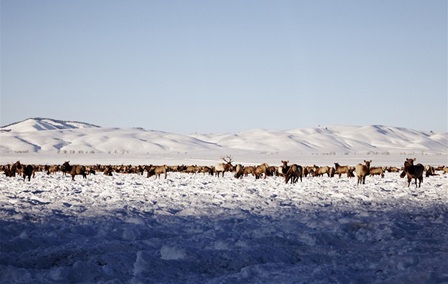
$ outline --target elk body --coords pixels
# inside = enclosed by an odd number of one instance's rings
[[[383,178],[384,178],[384,176],[385,168],[381,167],[372,167],[371,169],[370,167],[369,174],[370,176],[379,175]]]
[[[419,180],[418,187],[420,187],[422,182],[423,182],[423,178],[424,166],[420,163],[416,165],[413,164],[416,159],[414,157],[413,159],[407,158],[405,162],[404,163],[404,170],[402,174],[399,176],[402,177],[407,176],[408,180],[408,187],[409,187],[412,180],[413,179],[415,179],[416,188],[417,186],[417,180]]]
[[[240,164],[237,164],[235,167],[235,173],[234,177],[237,178],[242,178],[244,174],[244,166]]]
[[[352,173],[353,172],[351,168],[350,167],[346,165],[347,166],[342,166],[337,163],[333,163],[335,164],[335,174],[338,174],[340,179],[341,175],[345,173],[348,176],[346,177],[351,177],[353,176]]]
[[[147,178],[152,177],[150,176],[155,176],[156,180],[158,178],[160,178],[161,174],[165,174],[164,175],[165,180],[167,178],[167,174],[168,168],[166,165],[161,166],[157,166],[149,165],[150,166],[146,166],[145,168],[147,172]]]
[[[358,164],[355,168],[355,172],[358,178],[357,184],[365,184],[365,179],[366,177],[369,173],[370,168],[370,164],[372,161],[373,160],[368,161],[364,160],[365,165],[361,164]]]
[[[82,175],[84,179],[88,175],[86,174],[86,170],[85,166],[81,165],[70,165],[68,160],[62,165],[61,169],[65,175],[65,173],[69,173],[72,177],[73,182],[74,181],[75,175]]]
[[[286,174],[289,168],[288,164],[289,162],[289,160],[285,161],[281,160],[282,166],[278,167],[278,173],[277,171],[278,176],[280,176],[284,177]]]
[[[223,159],[225,163],[219,163],[215,165],[214,170],[215,174],[219,177],[220,172],[223,178],[224,177],[224,173],[229,171],[229,172],[233,171],[234,168],[232,164],[232,160],[231,156],[227,156],[227,157],[221,159]]]
[[[266,179],[268,172],[268,168],[269,168],[268,164],[264,163],[260,165],[258,165],[255,169],[255,177],[256,179],[260,179],[264,174],[264,179]]]
[[[303,169],[302,166],[295,164],[294,164],[290,166],[286,174],[285,175],[285,181],[286,185],[289,181],[292,183],[296,183],[300,177],[300,181],[302,182]]]
[[[34,178],[34,167],[32,165],[28,165],[24,167],[23,172],[23,176],[25,182],[26,178],[28,178],[28,181],[30,181],[32,175]]]
[[[328,177],[331,177],[332,173],[332,168],[331,168],[327,166],[321,166],[321,167],[314,165],[314,170],[313,175],[316,176],[324,176],[322,175],[327,174]]]

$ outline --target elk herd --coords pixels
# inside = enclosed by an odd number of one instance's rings
[[[225,173],[232,173],[234,177],[240,179],[250,175],[256,179],[265,179],[268,177],[279,177],[284,179],[285,183],[296,183],[303,178],[308,176],[315,177],[319,177],[323,176],[332,177],[345,175],[347,177],[357,177],[357,184],[365,184],[367,176],[377,176],[384,177],[385,172],[396,173],[401,172],[400,177],[402,178],[406,177],[409,186],[414,178],[416,187],[420,187],[424,176],[428,177],[432,175],[438,175],[438,171],[444,174],[448,174],[448,167],[444,166],[432,167],[434,166],[423,166],[421,163],[413,165],[416,159],[407,158],[402,167],[371,167],[372,160],[365,160],[355,166],[341,165],[334,163],[334,167],[330,166],[304,166],[296,164],[289,164],[289,161],[281,161],[281,166],[272,166],[265,163],[256,166],[252,165],[233,164],[231,155],[223,158],[224,163],[218,163],[213,166],[179,165],[175,166],[159,165],[92,165],[72,165],[67,161],[60,165],[27,165],[21,164],[19,160],[17,163],[0,166],[0,172],[2,172],[8,177],[23,176],[24,182],[27,178],[29,182],[36,172],[43,172],[48,175],[60,172],[65,176],[69,174],[74,181],[76,175],[80,175],[86,178],[90,174],[102,173],[108,176],[112,176],[115,174],[135,174],[144,175],[146,171],[146,178],[154,177],[160,179],[162,175],[166,179],[169,172],[177,172],[193,174],[198,174],[200,173],[224,177]]]

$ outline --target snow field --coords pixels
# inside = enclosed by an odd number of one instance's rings
[[[448,281],[448,174],[425,178],[421,188],[407,187],[407,182],[396,173],[386,173],[385,178],[367,176],[366,185],[357,186],[355,178],[308,177],[296,184],[284,184],[284,180],[278,177],[256,180],[251,176],[236,180],[229,172],[224,178],[200,174],[169,173],[167,180],[150,178],[133,174],[116,174],[110,178],[101,174],[89,175],[87,179],[77,176],[75,182],[59,173],[49,176],[39,172],[36,178],[27,183],[21,178],[10,178],[0,175],[0,283],[61,283],[72,282],[95,283],[205,283],[257,283],[264,282],[287,283],[406,283],[410,282],[433,283]]]

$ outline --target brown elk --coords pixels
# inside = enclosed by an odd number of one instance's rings
[[[160,178],[161,174],[164,174],[164,178],[167,179],[167,174],[168,168],[166,165],[158,166],[149,165],[144,168],[147,170],[147,178],[152,177],[150,176],[155,176],[156,180],[158,178]]]
[[[303,170],[302,166],[296,164],[292,164],[285,175],[285,181],[286,185],[290,180],[292,184],[293,183],[296,183],[300,177],[300,181],[302,182],[302,178]]]
[[[4,172],[7,177],[15,177],[17,173],[18,174],[20,175],[21,174],[22,166],[19,160],[12,165],[9,165],[5,166]]]
[[[436,168],[432,166],[428,165],[426,166],[425,167],[426,177],[435,176],[439,175],[436,172]]]
[[[280,176],[284,177],[286,174],[289,168],[288,164],[289,162],[289,160],[285,161],[281,160],[282,166],[278,167],[278,176]]]
[[[231,156],[227,156],[222,158],[222,161],[223,159],[225,163],[219,163],[215,165],[214,170],[215,174],[219,177],[220,172],[223,178],[225,172],[230,172],[234,170],[234,168],[232,164],[232,157]]]
[[[389,166],[384,169],[388,172],[399,172],[400,170],[400,169],[394,166]]]
[[[321,166],[321,167],[314,165],[314,171],[313,175],[316,176],[324,176],[322,175],[327,174],[329,178],[331,175],[331,168],[327,166]]]
[[[235,167],[235,173],[234,177],[237,178],[242,178],[244,174],[244,166],[240,164],[237,164]]]
[[[81,165],[70,165],[68,160],[61,166],[62,171],[65,173],[69,173],[72,177],[72,181],[74,181],[75,175],[82,175],[85,179],[87,175],[86,173],[86,169],[85,166]]]
[[[340,179],[341,175],[345,173],[348,177],[350,175],[350,171],[349,166],[345,165],[347,166],[342,166],[337,163],[333,163],[335,164],[335,174],[338,174]]]
[[[370,164],[372,161],[373,160],[368,161],[364,160],[364,166],[363,164],[359,164],[355,167],[355,171],[358,178],[357,184],[365,184],[365,179],[366,177],[369,173],[370,168]]]
[[[245,166],[243,170],[243,173],[246,178],[249,174],[252,174],[254,177],[255,173],[255,167],[253,166]]]
[[[372,167],[371,169],[370,167],[369,174],[371,176],[380,175],[383,179],[384,177],[385,168],[383,167]]]
[[[421,164],[414,165],[415,158],[412,159],[408,157],[404,163],[404,170],[400,176],[401,177],[407,176],[408,180],[408,187],[409,187],[412,180],[414,177],[416,186],[417,188],[417,179],[419,180],[418,187],[420,187],[422,182],[423,182],[423,178],[424,166]]]
[[[303,176],[306,177],[309,175],[314,176],[314,167],[308,166],[304,166],[303,169]]]
[[[213,175],[213,171],[212,167],[207,166],[203,166],[200,171],[204,174],[206,174]]]
[[[255,168],[254,173],[256,179],[260,179],[264,174],[264,178],[265,180],[268,174],[268,170],[269,166],[267,163],[262,163],[264,164],[259,165]]]
[[[113,169],[112,165],[107,165],[109,166],[105,166],[103,171],[104,175],[109,176],[113,176],[114,169]]]

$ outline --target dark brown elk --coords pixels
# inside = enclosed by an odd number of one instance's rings
[[[109,166],[105,166],[103,171],[104,175],[109,176],[113,176],[114,169],[113,169],[112,165],[107,165]]]
[[[369,173],[370,168],[370,164],[372,161],[373,160],[368,161],[364,160],[364,166],[363,164],[359,164],[355,167],[355,171],[358,178],[357,184],[365,184],[365,179],[366,177]]]
[[[29,182],[31,178],[32,175],[34,177],[35,176],[34,171],[35,169],[33,165],[25,165],[23,171],[23,175],[24,181],[25,181],[27,177]]]
[[[411,159],[409,158],[408,157],[404,163],[404,170],[402,174],[399,176],[402,177],[407,176],[408,180],[408,187],[409,187],[412,180],[413,179],[415,179],[415,183],[417,188],[417,180],[419,180],[418,187],[420,187],[422,182],[423,182],[423,178],[424,166],[421,164],[414,165],[415,158]]]
[[[300,181],[302,182],[303,169],[302,166],[295,164],[291,164],[286,174],[285,175],[285,181],[286,185],[290,180],[291,184],[293,183],[296,183],[300,177]]]
[[[69,173],[72,177],[72,181],[74,181],[75,175],[81,175],[84,177],[82,178],[87,178],[86,170],[85,166],[81,165],[70,165],[68,160],[62,166],[61,168],[64,173]]]
[[[204,174],[213,175],[213,171],[212,167],[207,166],[203,166],[201,169],[201,172]]]
[[[21,175],[22,166],[19,160],[12,165],[7,165],[4,170],[6,176],[9,177],[15,177],[17,173],[18,174]]]
[[[230,163],[232,163],[232,159],[231,156],[226,156],[225,158],[221,158],[223,159],[225,163],[219,163],[215,165],[214,170],[215,174],[219,177],[220,172],[223,178],[224,177],[224,173],[227,172],[232,172],[234,169],[233,165]]]
[[[342,166],[337,163],[333,163],[335,164],[335,174],[338,174],[340,179],[341,175],[345,173],[348,177],[350,175],[350,171],[349,166],[345,165],[347,166]]]

